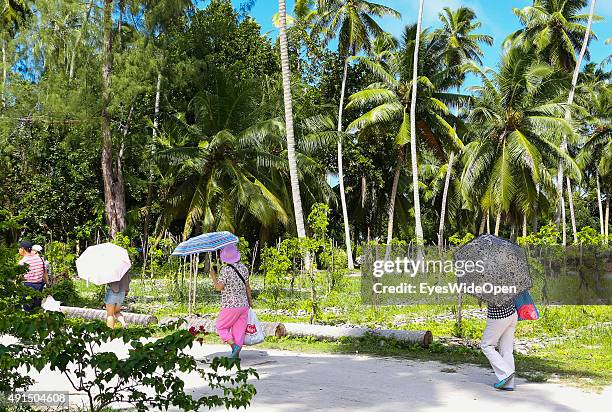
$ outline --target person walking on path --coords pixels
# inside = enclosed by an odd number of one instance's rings
[[[116,320],[124,327],[128,326],[121,311],[122,305],[129,291],[129,287],[131,280],[131,276],[128,270],[119,281],[113,282],[108,284],[108,288],[104,299],[107,315],[107,326],[110,328],[114,328]]]
[[[41,257],[31,251],[34,245],[29,241],[25,240],[19,243],[19,255],[22,257],[18,264],[27,267],[27,271],[24,275],[24,286],[31,288],[38,292],[42,292],[45,285],[49,283],[48,275],[44,261]],[[24,309],[29,312],[33,311],[37,307],[41,307],[41,298],[39,297],[34,298],[32,303],[24,305]]]
[[[498,382],[493,385],[495,389],[510,391],[514,390],[514,384],[515,366],[513,354],[514,342],[514,337],[518,316],[515,308],[514,301],[501,306],[488,305],[487,321],[480,345],[484,354],[488,359],[496,375]]]
[[[243,345],[245,336],[249,309],[252,305],[251,289],[249,283],[249,272],[247,267],[240,262],[240,253],[234,243],[222,248],[220,255],[221,261],[226,264],[221,268],[219,278],[214,269],[211,269],[210,275],[215,289],[221,293],[221,308],[216,325],[217,332],[221,339],[231,347],[231,357],[238,358]]]

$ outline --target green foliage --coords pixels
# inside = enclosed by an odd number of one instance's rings
[[[75,263],[77,256],[75,252],[75,242],[67,242],[53,241],[46,246],[45,251],[45,257],[51,266],[53,276],[56,278],[70,278],[76,274],[76,267]]]
[[[240,237],[237,246],[241,256],[241,261],[249,267],[250,267],[251,261],[251,249],[248,240],[244,237]]]
[[[276,302],[278,301],[288,282],[288,277],[289,271],[292,266],[291,261],[285,251],[281,251],[280,248],[268,247],[262,251],[261,257],[262,261],[260,268],[264,273],[266,285],[266,295],[271,297]]]
[[[456,233],[449,237],[449,241],[452,245],[456,246],[460,246],[464,245],[468,243],[472,240],[474,239],[474,235],[472,233],[468,232],[462,236],[458,233]]]
[[[321,239],[327,237],[327,229],[329,225],[328,214],[330,210],[329,205],[322,203],[317,203],[312,206],[311,211],[307,219],[309,225],[315,239]]]
[[[602,245],[604,240],[604,236],[596,230],[589,226],[586,226],[576,233],[577,238],[578,240],[578,244],[591,246],[598,245]]]
[[[62,302],[62,305],[67,306],[79,306],[81,303],[81,299],[75,287],[74,282],[71,278],[63,277],[57,280],[52,286],[45,289],[44,292],[45,295],[52,296],[56,300]]]
[[[517,243],[522,246],[525,245],[543,246],[558,245],[559,240],[561,239],[561,235],[553,221],[548,224],[541,226],[537,234],[531,233],[524,237],[517,237]]]
[[[128,236],[124,234],[119,232],[111,242],[127,250],[129,255],[132,260],[136,259],[138,255],[138,250],[132,244],[131,240]]]

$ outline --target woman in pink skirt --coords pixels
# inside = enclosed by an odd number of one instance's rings
[[[231,346],[231,357],[238,358],[244,342],[249,308],[252,307],[251,291],[248,279],[249,272],[246,266],[240,262],[240,254],[235,245],[231,244],[222,249],[220,255],[223,264],[218,278],[214,268],[210,274],[215,289],[221,292],[221,308],[216,325],[217,332],[223,341]]]

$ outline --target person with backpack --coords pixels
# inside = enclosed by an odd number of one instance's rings
[[[42,292],[45,285],[49,283],[48,273],[43,259],[32,251],[33,243],[25,239],[24,241],[20,242],[18,251],[21,258],[18,264],[22,266],[26,266],[27,271],[24,275],[24,286],[31,288],[38,292]],[[41,298],[39,297],[34,298],[32,303],[24,305],[24,309],[29,312],[33,311],[37,307],[41,307]]]
[[[221,308],[216,325],[217,332],[221,339],[231,347],[231,357],[238,358],[245,338],[249,310],[252,306],[251,289],[249,283],[249,270],[244,264],[240,263],[240,253],[234,244],[230,244],[222,249],[220,253],[221,260],[224,264],[221,269],[218,278],[216,271],[211,267],[210,276],[215,289],[221,293]]]

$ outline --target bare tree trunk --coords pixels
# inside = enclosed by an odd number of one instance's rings
[[[113,146],[111,124],[111,118],[108,109],[111,99],[111,79],[113,62],[112,47],[112,6],[113,0],[104,0],[104,27],[102,75],[102,99],[101,122],[102,146],[101,161],[106,217],[110,232],[110,236],[114,238],[117,234],[125,229],[125,206],[121,201],[116,194],[124,189],[118,185],[113,168],[113,156],[112,152]]]
[[[487,234],[489,234],[491,233],[490,222],[490,212],[488,209],[486,213],[486,218]]]
[[[443,193],[442,201],[438,234],[438,247],[441,249],[443,245],[444,233],[445,218],[447,201],[448,192],[450,184],[450,179],[452,172],[452,168],[455,156],[454,151],[451,151],[448,162]]]
[[[143,247],[143,254],[144,262],[146,262],[146,256],[148,244],[151,207],[153,194],[153,188],[154,172],[153,168],[155,153],[155,147],[157,135],[157,131],[159,122],[160,100],[162,75],[160,70],[157,77],[155,100],[154,107],[154,114],[152,136],[149,154],[150,154],[149,175],[146,201],[145,214],[143,221],[143,234],[144,238]],[[143,273],[144,274],[146,263],[143,263]]]
[[[364,174],[361,178],[361,205],[362,209],[365,208],[365,205],[367,197],[367,181],[365,176]]]
[[[580,52],[573,72],[572,81],[568,96],[566,109],[565,110],[565,120],[571,120],[571,106],[573,102],[576,87],[581,64],[584,58],[588,44],[590,35],[596,0],[591,0],[591,2],[588,21]],[[560,160],[557,176],[557,192],[559,195],[560,202],[558,206],[560,209],[556,214],[562,218],[562,229],[563,245],[566,245],[566,236],[565,209],[563,191],[564,169],[563,162]],[[563,152],[567,152],[567,137],[564,133],[560,147]]]
[[[405,148],[402,144],[399,149],[397,157],[396,162],[389,203],[388,210],[387,244],[387,256],[390,247],[393,236],[394,220],[394,212],[396,201],[398,184],[401,171],[405,156]]]
[[[7,69],[6,48],[6,42],[3,38],[2,43],[2,65],[3,71],[2,92],[2,106],[6,108],[6,96],[7,74]]]
[[[600,185],[599,174],[597,170],[596,172],[596,187],[597,199],[599,215],[600,225],[600,231],[601,235],[605,235],[604,222],[604,218],[602,202],[601,197],[601,190]]]
[[[302,238],[306,237],[298,177],[297,165],[295,151],[295,147],[292,106],[291,84],[287,37],[286,30],[286,7],[285,0],[278,0],[279,10],[280,32],[279,38],[281,60],[283,87],[283,91],[285,118],[287,138],[287,145],[289,169],[294,210],[298,238]]]
[[[527,216],[525,212],[523,215],[522,237],[526,237],[527,235]]]
[[[486,211],[482,211],[482,215],[481,220],[479,231],[479,235],[483,234],[485,230],[486,221],[488,217],[487,213],[484,212]]]
[[[572,226],[573,236],[573,242],[576,244],[578,241],[577,236],[577,232],[575,216],[574,212],[573,197],[571,185],[571,182],[569,176],[566,176],[567,189],[569,206],[570,212],[570,217]]]
[[[566,227],[566,219],[565,200],[563,194],[563,183],[561,186],[561,199],[560,197],[561,212],[562,226],[561,224],[562,232],[562,246],[566,246],[567,242]]]
[[[128,135],[134,109],[133,104],[130,108],[127,120],[123,127],[123,134],[119,151],[117,156],[115,169],[116,181],[116,205],[118,226],[122,228],[126,228],[125,216],[126,216],[125,193],[125,188],[122,167],[122,163],[124,155],[125,141]]]
[[[353,270],[354,266],[352,256],[352,250],[350,238],[350,231],[344,183],[343,165],[342,146],[342,139],[341,135],[342,129],[343,103],[344,105],[345,92],[348,68],[348,58],[345,58],[344,65],[340,99],[338,113],[338,119],[337,130],[338,134],[337,143],[337,153],[338,171],[339,187],[341,202],[343,217],[347,258],[347,265],[349,270]]]
[[[605,227],[604,240],[605,244],[608,244],[609,240],[609,229],[610,209],[610,196],[608,193],[606,196],[606,200],[605,221]]]
[[[77,35],[72,51],[71,56],[70,66],[69,73],[69,81],[73,80],[75,69],[77,52],[84,32],[85,32],[89,21],[90,15],[94,2],[95,1],[91,0],[85,13],[84,14],[83,24]]]
[[[421,28],[424,0],[420,0],[418,13],[414,53],[413,58],[412,89],[410,111],[411,133],[410,145],[411,149],[411,156],[412,176],[414,204],[415,222],[415,233],[417,246],[420,246],[424,244],[421,216],[419,189],[418,167],[416,139],[417,141],[416,124],[416,112],[417,86],[419,53]]]
[[[497,236],[499,235],[499,231],[501,220],[501,211],[498,211],[496,218],[495,229],[495,233],[494,231],[495,236]]]

